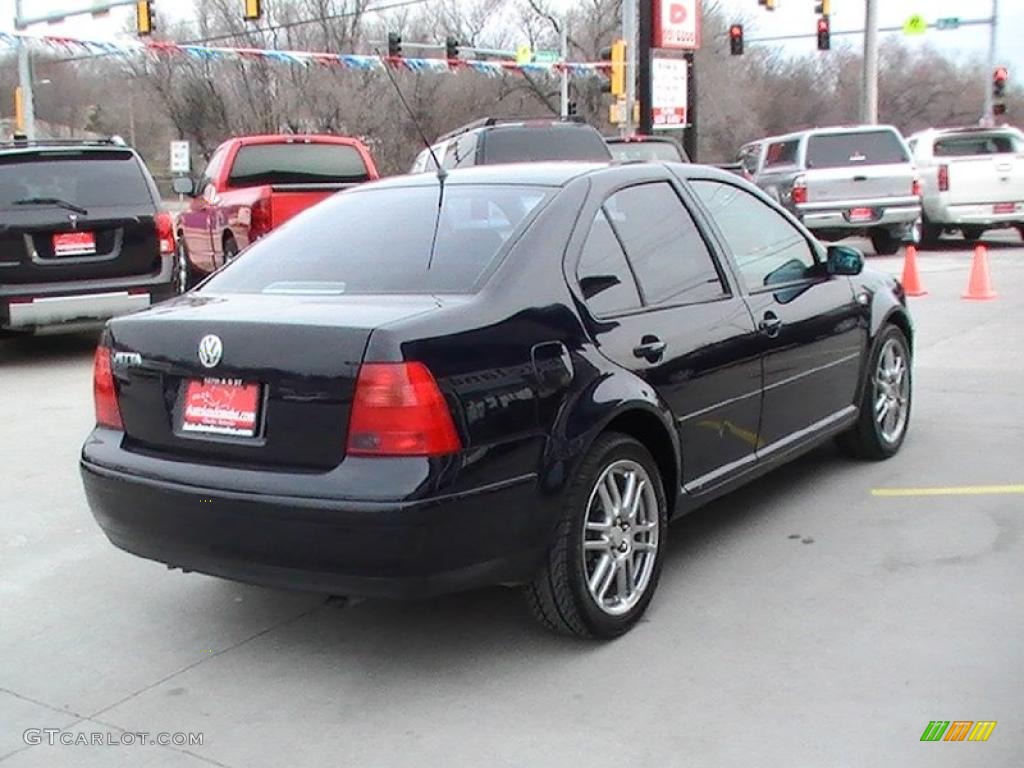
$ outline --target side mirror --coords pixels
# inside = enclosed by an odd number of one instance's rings
[[[172,184],[173,190],[176,194],[188,196],[194,196],[195,185],[192,179],[186,176],[182,176],[178,177],[175,177]]]
[[[830,275],[849,276],[855,276],[864,272],[865,260],[863,253],[857,249],[847,246],[830,246],[828,249],[827,270]]]

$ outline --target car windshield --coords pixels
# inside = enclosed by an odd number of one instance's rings
[[[504,245],[532,211],[552,192],[547,187],[447,184],[439,211],[440,186],[365,189],[339,194],[304,213],[248,248],[238,259],[203,285],[202,291],[234,293],[375,294],[398,293],[418,294],[469,293],[479,289]]]
[[[0,207],[9,208],[19,201],[34,200],[57,200],[86,209],[153,204],[149,186],[139,163],[131,151],[70,151],[62,150],[11,154],[0,157]]]
[[[680,162],[683,158],[678,147],[671,142],[661,141],[615,141],[608,144],[614,159],[621,161],[648,161],[655,162],[659,161]]]
[[[319,144],[285,143],[281,144],[260,144],[241,147],[234,161],[229,179],[231,186],[248,186],[272,184],[330,183],[357,183],[370,179],[364,158],[355,147],[339,144]]]
[[[1008,154],[1018,152],[1021,144],[1014,135],[1003,133],[993,133],[989,134],[974,134],[959,136],[952,136],[935,140],[934,153],[936,157],[951,157]]]
[[[806,164],[808,168],[832,168],[907,163],[909,159],[902,143],[898,136],[890,130],[847,132],[845,133],[812,135],[808,142]]]
[[[489,164],[520,162],[565,161],[607,161],[611,159],[611,154],[604,140],[596,130],[587,126],[565,125],[548,126],[518,126],[493,128],[488,132],[484,141],[485,162]]]

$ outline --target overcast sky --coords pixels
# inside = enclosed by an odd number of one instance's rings
[[[779,9],[770,13],[758,6],[757,0],[719,0],[736,21],[744,20],[747,39],[758,36],[811,33],[815,31],[814,0],[777,0]],[[991,0],[978,0],[969,3],[962,0],[879,0],[881,26],[899,26],[914,12],[922,13],[931,21],[944,16],[959,16],[963,19],[988,17],[991,13]],[[1017,74],[1024,79],[1024,47],[1019,43],[1024,37],[1024,0],[1000,0],[999,62],[1011,67],[1011,77]],[[931,43],[953,57],[987,55],[989,33],[987,25],[948,31],[930,31],[922,37],[904,38],[916,45]],[[135,11],[129,7],[112,12],[105,18],[80,17],[72,24],[34,27],[33,32],[110,38],[117,34]],[[832,0],[832,32],[862,28],[864,20],[864,0]],[[89,7],[91,0],[24,0],[25,14],[40,15],[59,9]],[[0,0],[0,29],[13,29],[14,0]],[[184,0],[159,0],[156,4],[159,13],[169,13],[173,5],[180,9],[191,6]],[[786,49],[795,52],[814,52],[814,39],[809,39],[786,44]],[[858,46],[863,45],[860,36],[837,37],[833,43],[845,42]],[[243,3],[238,0],[240,14]]]

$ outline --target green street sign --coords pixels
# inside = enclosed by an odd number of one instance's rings
[[[944,18],[939,18],[936,22],[936,28],[940,30],[950,30],[959,29],[961,21],[959,17],[946,17]]]
[[[928,23],[924,16],[920,14],[914,14],[907,19],[903,26],[903,33],[909,36],[922,35],[926,33],[928,29]]]
[[[558,51],[539,50],[534,53],[534,61],[539,64],[550,64],[559,61],[560,57]]]

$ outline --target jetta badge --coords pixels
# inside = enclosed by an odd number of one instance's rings
[[[198,350],[198,356],[201,363],[207,368],[214,368],[219,364],[222,358],[223,350],[223,345],[221,339],[215,335],[211,334],[204,337],[200,342]]]

